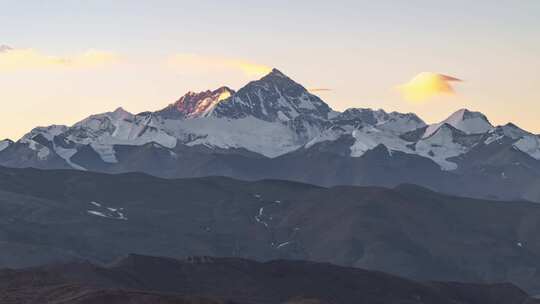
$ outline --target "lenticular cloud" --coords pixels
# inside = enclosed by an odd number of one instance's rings
[[[454,95],[455,91],[452,85],[452,82],[460,82],[460,79],[450,76],[442,74],[427,72],[422,72],[408,82],[398,87],[404,99],[411,102],[420,103],[426,102],[435,97],[443,95]]]

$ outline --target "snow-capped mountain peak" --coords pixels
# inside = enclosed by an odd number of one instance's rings
[[[509,123],[503,126],[499,126],[490,131],[488,138],[483,142],[487,145],[495,143],[499,143],[507,139],[511,139],[513,142],[513,147],[516,149],[521,151],[538,160],[540,160],[540,136],[533,134],[522,129],[512,123]]]
[[[425,122],[420,119],[416,114],[410,113],[402,113],[394,112],[388,113],[381,109],[377,110],[358,108],[352,108],[344,111],[332,119],[332,121],[339,125],[343,126],[347,125],[356,127],[357,128],[363,126],[372,126],[382,130],[389,131],[395,133],[400,134],[415,130],[426,126]]]
[[[489,131],[489,135],[485,142],[487,144],[489,144],[505,137],[515,140],[532,134],[520,128],[513,123],[509,123],[503,126],[498,126]]]
[[[120,119],[128,119],[133,117],[134,115],[123,108],[121,107],[119,107],[112,112],[111,111],[111,115],[115,120]]]
[[[479,112],[475,112],[464,109],[460,109],[451,115],[443,121],[439,123],[431,125],[427,128],[423,136],[425,138],[430,136],[438,130],[443,124],[448,124],[461,131],[467,134],[480,134],[485,133],[493,129],[493,125],[489,121],[485,115]]]
[[[475,119],[480,119],[488,123],[489,123],[489,121],[485,115],[479,112],[474,112],[467,109],[460,109],[454,113],[448,118],[444,121],[452,125],[457,125],[462,122],[465,121]]]
[[[204,117],[209,115],[220,102],[232,96],[235,92],[227,87],[223,86],[215,90],[209,90],[197,93],[191,91],[182,96],[179,100],[160,111],[155,113],[167,119],[176,119],[191,118]]]
[[[270,73],[265,76],[266,77],[277,77],[288,78],[288,76],[287,76],[279,70],[277,68],[273,68]]]
[[[328,119],[328,114],[332,111],[328,105],[318,97],[308,92],[305,88],[288,77],[277,69],[273,69],[269,74],[256,81],[252,81],[237,92],[226,102],[217,104],[212,114],[214,117],[241,118],[251,116],[264,121],[272,122],[279,121],[284,122],[292,120],[299,116],[308,116],[319,119]]]
[[[23,136],[20,141],[26,141],[33,140],[33,138],[37,135],[42,135],[45,139],[50,140],[51,140],[56,136],[61,134],[66,131],[69,127],[62,125],[50,125],[52,126],[42,127],[37,127],[33,129],[28,133]]]

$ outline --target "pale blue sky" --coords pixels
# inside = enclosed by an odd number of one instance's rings
[[[193,54],[215,58],[240,60],[278,68],[306,86],[332,88],[330,92],[321,92],[320,96],[335,108],[367,107],[416,112],[430,122],[440,120],[458,108],[466,107],[485,112],[496,123],[514,122],[536,132],[540,130],[540,0],[510,1],[208,1],[100,1],[12,1],[0,0],[0,43],[23,49],[33,49],[45,55],[59,57],[72,57],[92,49],[115,53],[123,60],[120,64],[94,69],[0,71],[0,81],[8,87],[0,91],[0,99],[7,114],[26,118],[15,122],[0,122],[0,137],[17,137],[33,126],[54,123],[72,123],[91,113],[109,110],[121,105],[134,112],[161,108],[189,90],[211,89],[223,84],[237,88],[254,77],[233,71],[200,70],[195,67],[170,69],[164,68],[162,63],[175,54]],[[465,80],[457,86],[458,95],[419,105],[403,101],[393,88],[423,71],[448,74]]]

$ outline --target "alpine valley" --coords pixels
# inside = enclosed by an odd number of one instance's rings
[[[0,142],[0,165],[7,167],[53,169],[75,169],[109,173],[142,172],[166,178],[214,176],[226,176],[246,180],[279,179],[303,182],[322,186],[351,185],[392,187],[405,183],[417,184],[444,193],[499,200],[519,200],[540,201],[540,137],[510,123],[502,126],[493,126],[484,114],[463,109],[457,111],[440,123],[428,125],[415,114],[356,108],[338,112],[329,107],[325,102],[279,71],[275,69],[261,79],[249,83],[237,91],[225,87],[198,93],[190,92],[161,110],[132,114],[121,108],[111,112],[93,115],[71,126],[56,125],[35,128],[15,142],[6,140]]]

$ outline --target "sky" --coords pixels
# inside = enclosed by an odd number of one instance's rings
[[[163,108],[187,92],[213,89],[225,85],[237,90],[251,80],[257,79],[274,66],[318,95],[336,110],[357,107],[416,113],[428,123],[439,122],[461,107],[484,112],[494,124],[504,124],[510,121],[532,132],[540,134],[540,0],[418,1],[361,1],[276,0],[272,1],[219,1],[59,0],[42,1],[22,0],[0,0],[0,47],[0,74],[0,138],[17,139],[34,127],[55,124],[72,124],[92,114],[111,111],[120,106],[134,113]]]

